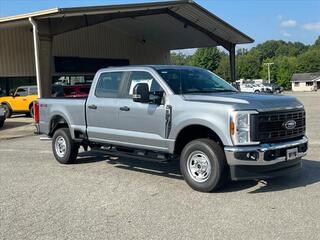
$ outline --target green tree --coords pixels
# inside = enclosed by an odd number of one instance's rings
[[[297,67],[297,58],[295,57],[291,57],[283,56],[276,59],[275,60],[275,66],[277,67],[276,72],[276,83],[282,86],[286,89],[289,89],[291,86],[291,79],[294,72],[296,71]]]
[[[229,57],[228,55],[224,55],[222,56],[221,57],[220,62],[218,67],[215,71],[215,73],[224,79],[224,80],[231,81],[230,70],[230,66]]]
[[[302,72],[300,73],[307,72],[319,72],[320,70],[320,48],[318,49],[315,48],[315,49],[310,50],[298,56],[297,60],[298,64],[297,68],[297,72]]]
[[[176,65],[191,65],[191,60],[192,56],[186,55],[182,53],[178,52],[180,53],[175,52],[171,52],[171,64]]]
[[[260,72],[261,64],[259,59],[259,55],[255,53],[250,53],[237,57],[236,61],[237,71],[238,78],[249,79],[253,79],[260,78]]]
[[[199,48],[194,54],[192,58],[192,65],[207,69],[211,71],[213,71],[217,69],[218,68],[221,57],[221,52],[215,47],[213,48]]]

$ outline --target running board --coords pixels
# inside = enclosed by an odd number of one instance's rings
[[[43,141],[51,141],[53,139],[49,137],[40,137],[40,140]]]
[[[110,150],[97,149],[93,149],[93,150],[101,153],[111,155],[109,156],[116,157],[131,158],[144,160],[148,161],[159,162],[168,162],[173,159],[167,154],[163,153],[152,152],[143,150],[133,150],[133,152],[127,152],[115,150],[114,147]]]

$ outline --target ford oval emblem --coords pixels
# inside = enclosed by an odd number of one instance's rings
[[[284,121],[283,126],[284,128],[290,130],[295,128],[296,126],[296,121],[294,120],[289,120],[285,122]]]

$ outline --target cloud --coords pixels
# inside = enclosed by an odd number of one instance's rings
[[[307,30],[312,31],[320,31],[320,22],[315,22],[317,23],[308,23],[303,25],[302,27]]]
[[[289,33],[285,31],[281,32],[281,34],[285,37],[291,37],[292,36],[291,33]]]
[[[288,20],[282,21],[280,24],[281,27],[288,28],[293,28],[297,26],[298,25],[297,21],[290,19]]]

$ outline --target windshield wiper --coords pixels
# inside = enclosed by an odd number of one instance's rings
[[[186,91],[182,92],[182,94],[197,93],[209,93],[224,92],[236,92],[236,91],[229,89],[213,89],[211,90],[194,90]]]
[[[215,90],[218,92],[237,92],[237,91],[229,89],[223,89],[219,90]]]

